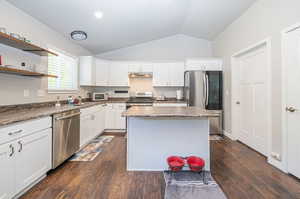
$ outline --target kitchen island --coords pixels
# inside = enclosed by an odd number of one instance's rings
[[[195,155],[203,158],[206,163],[205,169],[210,170],[209,130],[209,122],[208,118],[217,116],[218,113],[213,111],[209,111],[194,107],[132,107],[122,114],[127,117],[127,170],[132,171],[161,171],[169,169],[166,162],[167,157],[174,155],[185,157]]]

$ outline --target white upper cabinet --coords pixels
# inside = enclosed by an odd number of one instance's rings
[[[108,86],[109,84],[109,72],[110,62],[105,60],[97,59],[96,60],[96,78],[95,82],[96,86]]]
[[[167,86],[179,87],[183,87],[184,85],[184,63],[169,63],[169,85]]]
[[[221,59],[215,58],[203,58],[199,59],[187,59],[185,63],[186,67],[186,70],[195,70],[212,71],[222,71],[223,69],[222,64],[223,66],[223,62]]]
[[[177,62],[175,63],[159,63],[155,64],[153,72],[153,86],[156,87],[180,87],[184,86],[184,63]]]
[[[94,57],[90,56],[83,56],[81,57],[80,58],[80,68],[79,72],[80,76],[80,85],[83,86],[95,86],[96,84],[96,78],[95,74],[96,70],[96,61]]]
[[[153,74],[153,86],[156,87],[164,87],[168,86],[169,78],[169,65],[166,63],[157,63],[154,65]]]
[[[131,73],[144,73],[153,72],[153,64],[151,63],[129,63],[128,66],[128,72]]]
[[[122,62],[111,62],[111,64],[109,68],[109,86],[114,86],[127,87],[129,86],[128,71],[128,66],[126,63]]]

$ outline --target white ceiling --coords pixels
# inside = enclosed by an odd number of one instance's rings
[[[70,39],[70,33],[74,30],[83,30],[87,32],[88,38],[86,41],[76,42],[96,54],[153,40],[176,34],[184,34],[200,38],[211,40],[221,32],[250,6],[256,0],[37,0],[6,0],[9,2],[61,33]],[[102,19],[97,19],[93,16],[95,11],[102,11],[104,15]]]

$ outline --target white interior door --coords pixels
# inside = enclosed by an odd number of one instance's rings
[[[286,34],[284,45],[284,49],[285,71],[286,69],[285,78],[285,90],[287,110],[286,114],[287,140],[287,150],[288,172],[300,178],[300,146],[299,148],[300,140],[300,123],[299,125],[300,117],[300,86],[299,82],[300,78],[300,31],[299,29]]]
[[[268,113],[269,115],[268,103],[270,103],[268,100],[268,77],[267,73],[268,69],[268,56],[267,49],[266,45],[256,48],[245,53],[241,56],[237,58],[238,67],[233,70],[238,70],[238,75],[239,79],[237,89],[238,87],[238,92],[239,98],[236,106],[238,106],[238,118],[239,122],[238,135],[238,140],[249,146],[264,155],[268,156]]]

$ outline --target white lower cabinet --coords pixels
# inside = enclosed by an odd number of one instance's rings
[[[0,136],[6,137],[5,143],[1,142],[0,147],[0,163],[1,167],[0,172],[0,199],[9,199],[15,197],[27,188],[35,183],[51,169],[52,159],[52,138],[51,117],[30,121],[6,127],[0,129]],[[38,127],[35,130],[34,127]]]
[[[106,104],[101,104],[103,105],[99,105],[92,107],[84,109],[81,109],[80,124],[80,147],[84,146],[86,144],[98,135],[100,134],[104,131],[105,125],[105,110]]]
[[[16,142],[16,147],[15,151],[16,155],[16,192],[20,192],[51,169],[51,164],[52,156],[51,158],[52,140],[52,132],[50,128],[41,132],[30,135],[21,139]]]
[[[124,111],[126,111],[126,104],[124,103],[115,103],[113,104],[108,104],[106,110],[105,125],[105,129],[126,129],[126,118],[121,116]]]
[[[0,145],[0,163],[1,167],[0,172],[0,199],[11,199],[15,192],[15,178],[14,180],[15,172],[15,159],[13,155],[12,157],[13,151],[13,143],[9,143],[7,144]]]

